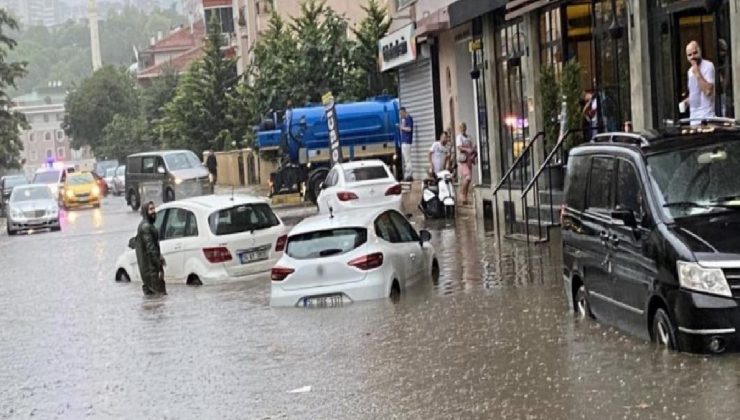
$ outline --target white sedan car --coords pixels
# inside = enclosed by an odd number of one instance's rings
[[[211,195],[190,198],[165,204],[158,208],[155,226],[159,232],[161,252],[166,260],[165,281],[197,284],[235,280],[247,280],[263,276],[267,277],[271,268],[282,255],[287,238],[285,226],[263,198],[248,196],[223,196]],[[117,281],[141,280],[134,249],[127,249],[116,261],[115,277]]]
[[[377,207],[392,208],[401,211],[401,197],[402,189],[401,185],[394,177],[387,165],[379,160],[364,160],[337,164],[330,170],[322,186],[317,202],[319,213],[329,213],[330,207],[333,213],[354,209]]]
[[[423,229],[419,234],[404,216],[394,209],[378,209],[374,211],[351,211],[332,216],[320,215],[306,219],[294,227],[289,234],[285,252],[271,272],[271,306],[336,306],[354,301],[385,298],[397,298],[403,290],[415,283],[430,279],[435,282],[439,274],[439,267],[433,247],[429,242],[431,234]]]

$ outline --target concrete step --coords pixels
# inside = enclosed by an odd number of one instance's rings
[[[545,221],[557,224],[559,223],[560,213],[560,207],[553,205],[552,207],[548,204],[542,204],[538,207],[532,206],[527,207],[527,218],[536,221],[539,216],[540,221],[545,222]]]
[[[521,239],[526,241],[527,225],[529,229],[530,242],[546,242],[548,239],[548,229],[559,228],[559,224],[543,220],[539,224],[536,218],[534,219],[529,219],[525,221],[519,220],[514,221],[511,225],[506,227],[506,229],[511,229],[511,231],[506,231],[504,236],[507,237],[512,236],[511,239]],[[538,229],[538,225],[542,227]]]

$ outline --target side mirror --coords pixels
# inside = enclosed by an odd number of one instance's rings
[[[611,215],[612,219],[619,220],[623,222],[624,226],[631,228],[636,228],[638,224],[636,219],[635,212],[629,209],[618,209],[613,211],[612,211]]]
[[[162,166],[158,166],[157,169],[157,173],[161,174],[165,174],[165,168]]]
[[[419,232],[420,238],[420,240],[422,244],[430,241],[432,237],[430,232],[426,230],[422,230]]]

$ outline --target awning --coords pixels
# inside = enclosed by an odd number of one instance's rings
[[[507,0],[458,0],[448,6],[449,22],[450,27],[458,26],[485,14],[505,6]]]
[[[543,7],[549,4],[557,2],[561,0],[509,0],[506,5],[506,14],[505,19],[508,20],[516,18],[529,12]]]
[[[450,28],[449,16],[447,8],[443,8],[425,16],[416,22],[416,33],[417,37],[422,37],[446,30]]]

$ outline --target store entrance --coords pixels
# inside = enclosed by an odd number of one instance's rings
[[[653,99],[655,114],[655,125],[660,127],[672,124],[675,120],[689,117],[688,112],[680,113],[678,103],[688,96],[687,80],[690,65],[685,56],[686,45],[692,41],[697,41],[701,47],[703,59],[711,61],[715,68],[715,114],[718,116],[735,117],[732,100],[731,49],[730,45],[729,6],[726,2],[721,2],[712,10],[706,10],[706,1],[682,1],[667,4],[661,8],[656,6],[652,13],[653,19],[652,31],[650,35],[652,55],[656,59],[652,61]]]

